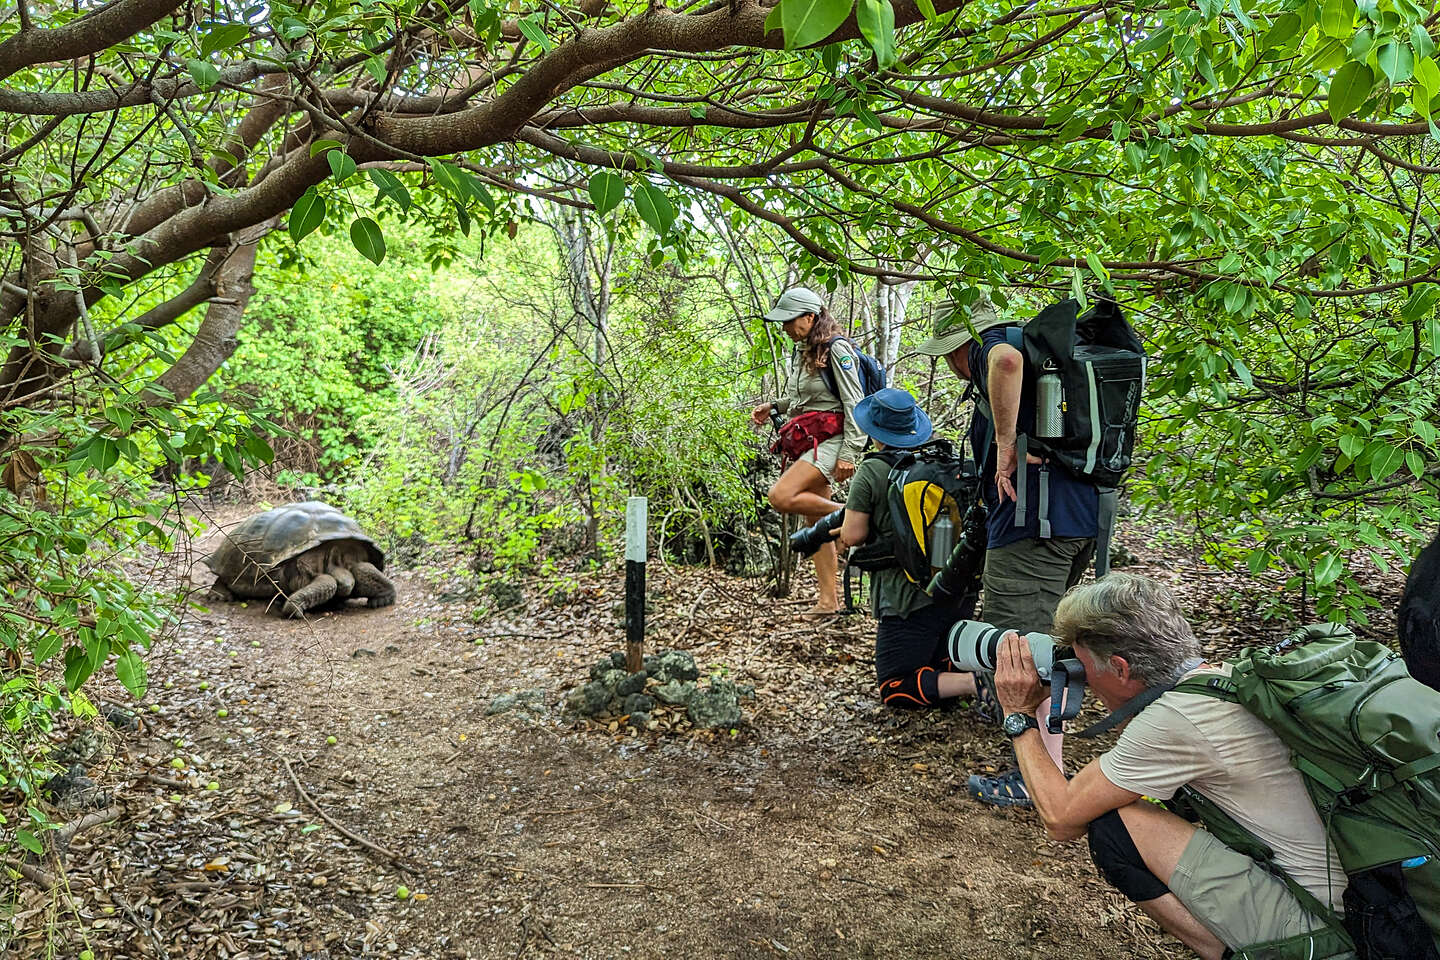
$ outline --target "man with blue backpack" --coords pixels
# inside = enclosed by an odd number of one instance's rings
[[[1000,318],[990,298],[982,294],[968,306],[949,301],[937,314],[933,336],[918,347],[920,353],[943,358],[953,372],[971,385],[966,394],[976,403],[968,438],[981,474],[981,494],[988,511],[983,580],[983,619],[1025,632],[1048,632],[1057,603],[1068,588],[1078,582],[1094,557],[1102,574],[1107,564],[1108,536],[1101,537],[1101,555],[1096,559],[1097,537],[1110,528],[1101,518],[1113,518],[1114,487],[1129,462],[1143,381],[1144,355],[1138,340],[1113,303],[1101,303],[1082,315],[1074,299],[1051,306],[1025,326]],[[983,802],[1004,806],[1031,806],[1021,773],[1016,769],[996,777],[970,776],[968,792]]]

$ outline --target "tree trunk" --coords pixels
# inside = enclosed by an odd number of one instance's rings
[[[206,382],[239,345],[237,335],[243,320],[245,310],[254,292],[253,275],[259,239],[237,246],[213,274],[214,295],[208,304],[204,318],[193,340],[179,359],[146,388],[144,395],[147,404],[170,403],[186,398]]]
[[[875,286],[876,343],[876,357],[889,375],[893,373],[901,349],[901,334],[908,304],[917,286],[916,280],[892,284],[877,279]]]

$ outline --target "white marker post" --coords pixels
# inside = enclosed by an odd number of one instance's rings
[[[645,625],[645,576],[647,550],[648,500],[642,496],[632,496],[627,499],[626,512],[626,592],[625,609],[627,670],[633,674],[643,668],[643,645]]]

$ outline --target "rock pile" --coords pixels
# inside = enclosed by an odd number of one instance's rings
[[[700,683],[700,672],[691,653],[675,650],[645,656],[642,670],[632,673],[626,671],[625,654],[617,652],[595,663],[590,669],[590,681],[570,692],[566,699],[566,709],[588,718],[623,718],[639,731],[657,726],[656,714],[681,714],[696,728],[733,728],[743,720],[739,700],[754,697],[754,688],[717,677]]]

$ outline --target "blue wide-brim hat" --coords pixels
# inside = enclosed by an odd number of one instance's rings
[[[932,436],[932,422],[907,391],[896,388],[884,388],[866,397],[854,406],[854,416],[857,423],[866,434],[890,447],[909,449],[925,444]]]

